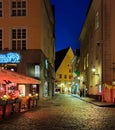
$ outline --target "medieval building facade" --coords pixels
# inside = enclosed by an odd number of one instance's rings
[[[97,96],[100,100],[110,102],[114,102],[115,94],[114,88],[115,76],[115,49],[114,51],[115,45],[115,35],[114,37],[115,31],[115,25],[114,27],[115,17],[114,13],[115,11],[115,7],[114,9],[115,1],[113,0],[92,0],[90,4],[82,30],[79,39],[81,44],[80,55],[80,84],[81,86],[85,85],[86,86],[88,90],[88,94],[93,96]]]

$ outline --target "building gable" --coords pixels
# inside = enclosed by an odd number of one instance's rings
[[[64,57],[63,58],[63,59],[58,68],[56,72],[56,78],[57,80],[68,81],[72,78],[70,78],[71,76],[71,69],[72,69],[71,65],[70,65],[72,60],[74,56],[74,54],[71,48],[68,48],[68,49]],[[61,74],[62,77],[60,77]]]

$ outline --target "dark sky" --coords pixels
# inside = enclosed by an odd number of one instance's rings
[[[51,0],[51,2],[55,7],[55,27],[56,47],[56,51],[58,51],[66,48],[70,46],[71,46],[74,52],[76,50],[76,48],[80,48],[80,44],[78,39],[85,19],[87,10],[90,2],[90,0]]]

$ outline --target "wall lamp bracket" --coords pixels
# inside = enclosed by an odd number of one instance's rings
[[[99,76],[99,74],[95,73],[93,75]]]

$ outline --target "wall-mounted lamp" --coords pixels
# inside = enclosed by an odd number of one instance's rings
[[[96,73],[96,69],[94,65],[92,69],[93,75],[95,75],[100,76],[98,75],[100,74]]]
[[[79,80],[80,80],[80,77],[76,78]]]

